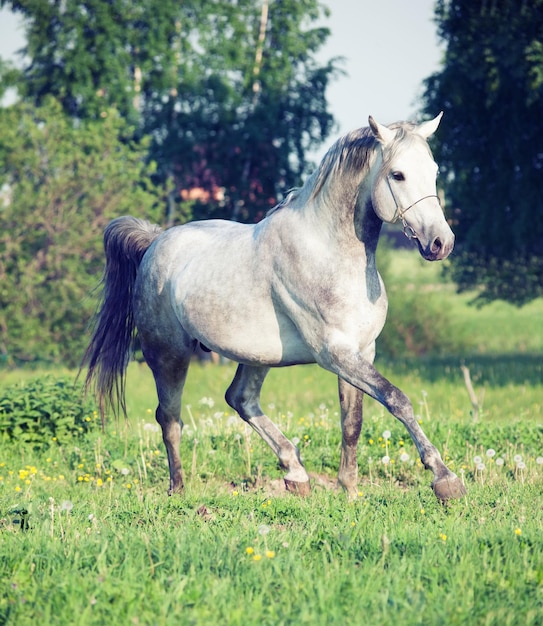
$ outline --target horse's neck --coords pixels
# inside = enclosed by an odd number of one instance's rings
[[[313,209],[322,221],[326,232],[332,232],[344,252],[351,246],[353,250],[360,251],[361,246],[365,248],[366,258],[374,262],[375,254],[382,226],[382,221],[374,212],[371,199],[371,189],[369,183],[356,186],[341,185],[341,181],[336,181],[336,187],[329,190],[328,194],[318,199]]]
[[[370,196],[362,198],[362,202],[358,202],[354,211],[354,226],[357,239],[363,244],[366,250],[366,257],[374,260],[378,242],[383,222],[375,213],[373,209]]]

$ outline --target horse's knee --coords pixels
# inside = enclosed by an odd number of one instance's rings
[[[230,407],[235,410],[237,410],[237,404],[236,399],[235,392],[233,388],[233,382],[228,388],[226,392],[225,393],[225,400]]]
[[[250,418],[262,413],[258,401],[258,395],[256,398],[253,394],[249,394],[244,388],[240,388],[235,379],[234,381],[227,390],[225,394],[225,399],[228,405],[237,412],[244,421],[248,421]]]

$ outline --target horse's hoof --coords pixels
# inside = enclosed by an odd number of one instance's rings
[[[453,474],[447,475],[435,480],[432,484],[432,488],[436,496],[441,502],[445,502],[450,499],[460,499],[466,495],[466,490],[460,479],[456,475]]]
[[[285,486],[287,491],[296,495],[304,497],[310,495],[310,484],[309,480],[303,482],[290,480],[285,478],[284,480]]]
[[[357,500],[359,496],[359,491],[356,485],[348,485],[338,480],[338,486],[342,488],[347,497],[348,500],[351,501]]]
[[[168,496],[179,495],[185,494],[184,493],[184,484],[182,483],[178,483],[180,484],[171,485],[168,491]]]

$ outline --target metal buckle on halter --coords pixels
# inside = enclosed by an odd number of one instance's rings
[[[409,225],[403,217],[402,216],[403,234],[410,240],[417,239],[417,234],[413,227]]]

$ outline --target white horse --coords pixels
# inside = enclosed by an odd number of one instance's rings
[[[161,426],[169,463],[170,493],[184,490],[179,446],[182,428],[180,417],[182,391],[192,354],[198,343],[239,363],[235,378],[226,393],[226,401],[270,445],[285,470],[286,489],[304,495],[310,492],[309,478],[298,450],[264,413],[259,403],[261,388],[270,367],[315,363],[339,376],[342,436],[339,482],[351,496],[357,493],[357,446],[361,430],[363,393],[375,398],[403,423],[415,444],[425,467],[434,473],[433,490],[440,500],[464,496],[465,490],[459,478],[446,467],[438,451],[421,430],[407,397],[374,368],[375,342],[386,320],[387,302],[384,286],[376,268],[375,254],[382,223],[402,220],[405,234],[417,242],[421,256],[430,261],[445,259],[454,247],[454,236],[444,217],[436,192],[437,167],[426,142],[439,125],[441,116],[421,124],[399,123],[386,127],[369,118],[369,127],[347,134],[332,146],[316,171],[258,224],[249,225],[219,220],[199,221],[162,231],[158,227],[131,217],[121,217],[108,224],[104,235],[106,258],[104,295],[94,334],[86,354],[88,365],[87,384],[95,382],[100,401],[120,402],[124,410],[124,380],[132,341],[137,330],[143,353],[154,375],[159,402],[155,417]]]

